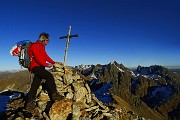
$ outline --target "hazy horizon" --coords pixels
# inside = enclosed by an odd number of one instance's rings
[[[9,69],[1,70],[0,68],[0,72],[15,72],[23,70],[28,70],[25,68],[21,68],[21,67],[20,65],[18,69]],[[138,64],[143,67],[148,67],[156,65],[159,65],[165,67],[169,69],[180,69],[180,66],[165,66],[158,64],[156,64],[148,66],[145,66]],[[139,66],[137,65],[138,66],[128,67],[126,66],[122,63],[118,63],[121,64],[122,64],[126,67],[130,69],[135,69]],[[83,65],[98,65],[96,64],[81,64],[72,66],[71,67]],[[99,63],[97,64],[105,65],[110,63],[111,62],[104,64]],[[48,67],[48,69],[49,69],[49,68]]]

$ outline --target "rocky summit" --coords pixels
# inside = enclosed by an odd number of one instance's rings
[[[65,97],[61,100],[54,103],[51,102],[49,96],[48,97],[47,87],[45,81],[41,81],[43,82],[38,90],[36,97],[36,109],[31,113],[25,110],[24,105],[25,107],[26,94],[20,92],[17,96],[12,98],[9,102],[7,107],[7,111],[0,115],[1,119],[2,120],[57,120],[131,120],[146,119],[144,118],[139,116],[135,113],[129,109],[127,109],[118,104],[118,102],[117,102],[119,98],[117,96],[113,96],[114,100],[112,103],[106,104],[103,103],[99,100],[97,98],[91,91],[91,90],[86,80],[81,77],[78,73],[72,71],[68,66],[64,66],[61,62],[59,62],[55,64],[51,70],[52,75],[53,74],[57,87],[59,94]]]

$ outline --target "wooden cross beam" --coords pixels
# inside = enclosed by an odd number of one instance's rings
[[[74,37],[78,37],[79,35],[78,34],[70,35],[71,31],[71,26],[69,26],[68,33],[68,35],[66,36],[62,36],[58,38],[61,39],[67,38],[65,49],[64,62],[64,67],[66,65],[66,61],[68,49],[68,47],[70,43],[70,39]]]

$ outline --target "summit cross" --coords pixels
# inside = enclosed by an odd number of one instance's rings
[[[80,35],[76,34],[72,35],[70,34],[71,32],[71,26],[69,26],[68,33],[68,35],[66,36],[62,36],[58,38],[61,39],[67,38],[65,49],[64,62],[64,66],[66,66],[66,62],[68,50],[68,47],[70,43],[70,39],[74,37],[78,37]]]

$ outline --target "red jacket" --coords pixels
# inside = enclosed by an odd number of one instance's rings
[[[38,66],[47,67],[48,67],[49,64],[47,62],[51,63],[52,64],[56,63],[47,55],[47,54],[45,50],[45,46],[42,42],[38,40],[39,41],[35,41],[37,42],[31,44],[29,48],[28,53],[31,59],[32,59],[31,62],[30,66],[30,70],[33,70],[31,69]]]

